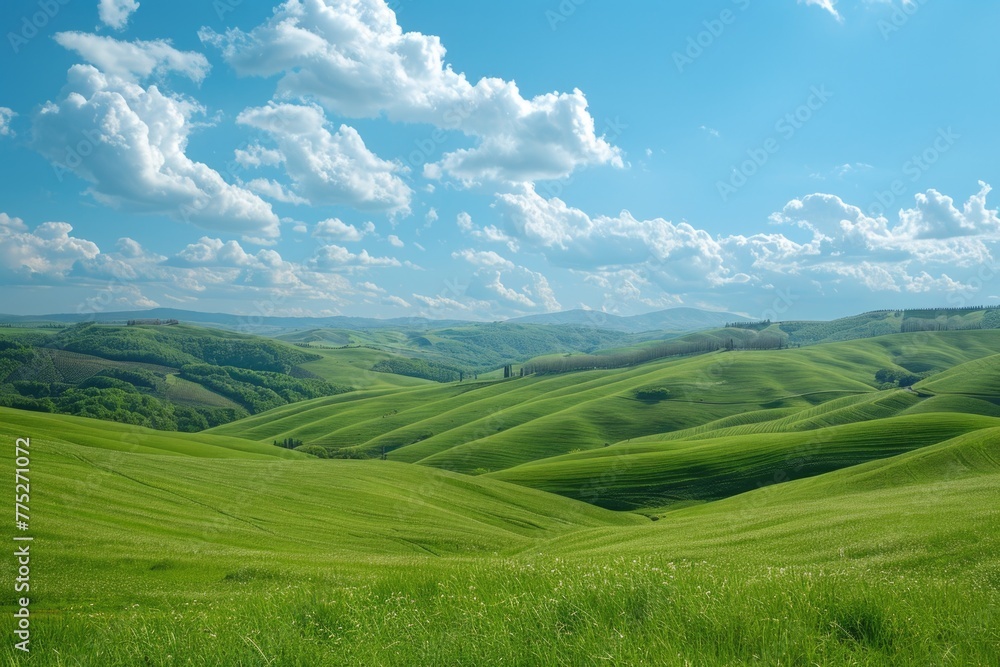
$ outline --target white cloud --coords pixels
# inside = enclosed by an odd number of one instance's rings
[[[256,178],[244,184],[250,191],[273,200],[294,205],[308,205],[309,201],[304,198],[299,196],[285,188],[281,183],[270,179]]]
[[[124,310],[150,309],[159,307],[159,303],[145,296],[136,285],[116,285],[112,288],[103,288],[99,293],[84,300],[81,305],[81,312],[94,312]]]
[[[203,81],[210,69],[208,61],[204,55],[194,52],[183,52],[176,49],[166,40],[125,42],[104,36],[74,31],[56,33],[54,38],[61,46],[76,53],[106,74],[137,82],[152,75],[162,76],[169,72],[178,72],[198,83]]]
[[[12,109],[5,107],[0,107],[0,136],[14,136],[14,132],[10,127],[10,122],[17,114]]]
[[[473,221],[471,215],[466,212],[462,212],[458,214],[456,221],[458,226],[460,230],[465,231],[471,231],[474,227]]]
[[[980,191],[969,199],[960,210],[956,207],[952,198],[932,189],[920,194],[916,195],[916,207],[900,211],[900,226],[895,230],[896,234],[917,239],[944,239],[980,235],[987,235],[995,238],[1000,232],[1000,220],[997,210],[987,209],[986,199],[993,188],[980,181]]]
[[[980,182],[980,190],[958,209],[953,199],[932,189],[916,195],[914,208],[900,210],[898,223],[892,226],[886,217],[870,217],[858,207],[847,204],[832,194],[815,194],[791,201],[782,212],[771,217],[774,222],[802,227],[813,235],[810,254],[828,254],[838,257],[851,256],[886,262],[918,261],[965,266],[990,261],[991,255],[988,245],[1000,241],[1000,220],[997,210],[988,209],[986,199],[992,188]]]
[[[311,263],[315,267],[321,270],[332,270],[358,268],[387,267],[398,267],[403,265],[399,260],[389,257],[376,257],[369,254],[367,250],[362,250],[359,254],[352,253],[344,247],[336,245],[328,245],[320,248]]]
[[[460,259],[476,267],[475,280],[468,286],[467,295],[487,301],[497,296],[508,305],[512,304],[523,310],[537,310],[540,306],[549,312],[561,309],[560,305],[545,276],[522,266],[517,265],[493,251],[485,251],[470,249],[465,249],[452,253],[452,259]],[[519,289],[510,286],[503,281],[519,283]]]
[[[245,149],[236,149],[234,152],[234,158],[237,164],[244,168],[255,168],[263,166],[273,166],[281,164],[285,158],[279,151],[265,148],[258,144],[254,144]]]
[[[130,17],[140,6],[136,0],[100,0],[98,8],[99,17],[102,22],[110,27],[120,30],[126,26]]]
[[[315,105],[271,104],[267,106],[247,109],[238,116],[237,122],[266,132],[278,143],[278,151],[237,154],[237,159],[243,159],[247,165],[276,161],[275,152],[280,155],[286,171],[293,182],[292,191],[314,204],[346,205],[363,210],[383,211],[393,214],[409,214],[412,191],[397,174],[404,170],[399,163],[382,160],[368,150],[357,131],[343,124],[336,133],[331,133],[322,109]]]
[[[834,195],[817,193],[791,201],[769,221],[785,227],[787,231],[716,237],[685,222],[673,223],[660,219],[638,220],[626,211],[615,217],[590,215],[559,200],[543,198],[532,189],[497,195],[495,206],[504,223],[501,232],[528,252],[544,255],[551,265],[569,267],[583,283],[604,291],[603,309],[613,312],[634,304],[649,308],[696,302],[724,304],[773,301],[775,284],[823,299],[844,299],[845,304],[875,292],[944,293],[970,289],[960,272],[970,275],[977,266],[995,266],[992,250],[1000,240],[1000,213],[986,205],[990,187],[981,182],[979,191],[962,204],[932,189],[916,197],[914,207],[900,211],[897,221],[871,216]],[[483,269],[484,286],[511,298],[510,289],[532,297],[530,292],[512,285],[506,274],[499,283]],[[478,251],[468,250],[454,256],[470,261]],[[483,231],[474,228],[468,235],[481,239]]]
[[[466,249],[452,253],[452,258],[457,259],[461,259],[478,267],[513,269],[515,265],[510,261],[502,257],[494,251],[478,251],[471,249]]]
[[[395,235],[390,235],[386,238],[392,246],[398,248],[403,248],[405,245],[403,241],[399,237]]]
[[[494,292],[503,299],[519,306],[530,309],[536,308],[536,304],[529,296],[522,292],[506,287],[501,281],[501,276],[500,272],[494,272],[491,281],[487,284],[487,288]]]
[[[426,167],[424,174],[433,179],[447,175],[466,183],[489,181],[519,182],[563,178],[582,166],[608,164],[623,167],[620,151],[598,135],[583,92],[542,94],[527,100],[513,82],[487,77],[473,85],[445,61],[446,50],[437,36],[402,31],[385,0],[286,0],[268,21],[248,32],[232,28],[223,35],[204,27],[199,33],[203,41],[221,48],[224,59],[241,75],[279,76],[279,96],[317,100],[330,111],[350,117],[386,117],[394,122],[429,123],[445,131],[455,131],[477,140],[475,146],[445,154],[440,162]]]
[[[828,12],[839,21],[842,22],[843,18],[835,7],[837,0],[798,0],[799,4],[805,4],[811,6],[816,6]]]
[[[279,235],[279,221],[269,205],[253,193],[227,182],[207,165],[191,160],[185,153],[190,132],[192,116],[204,110],[189,99],[164,94],[155,85],[148,88],[100,72],[92,66],[76,65],[70,69],[63,97],[58,103],[49,102],[34,116],[32,145],[55,165],[60,178],[71,172],[92,184],[89,193],[103,204],[132,211],[166,215],[207,228],[273,239]]]
[[[525,244],[541,250],[552,263],[565,266],[598,268],[631,265],[651,262],[663,266],[669,275],[681,282],[695,282],[719,285],[728,281],[720,244],[704,230],[699,230],[684,222],[677,224],[661,219],[637,221],[627,210],[615,217],[601,216],[593,218],[581,210],[570,207],[559,198],[545,199],[529,187],[519,193],[498,195],[496,205],[505,223],[505,232]]]
[[[190,266],[243,267],[253,265],[257,259],[245,251],[237,241],[231,241],[224,242],[219,238],[202,237],[198,242],[190,244],[176,255],[176,259],[185,265]]]
[[[430,227],[439,219],[439,215],[436,208],[431,207],[425,215],[425,226]]]
[[[386,290],[373,283],[369,281],[358,283],[358,287],[369,292],[376,294],[385,294]]]
[[[359,242],[365,237],[367,230],[363,231],[352,225],[347,224],[337,218],[332,218],[318,222],[313,237],[337,240],[344,242]]]
[[[713,138],[721,138],[721,133],[716,129],[709,127],[705,125],[701,125],[700,128],[702,131],[706,133]],[[647,148],[647,155],[652,155],[652,151]]]
[[[408,302],[402,298],[397,296],[387,296],[382,298],[382,302],[391,305],[402,308],[410,309],[413,306]]]
[[[92,259],[100,254],[98,246],[90,241],[70,236],[73,226],[64,222],[44,222],[31,231],[21,219],[12,217],[0,212],[0,273],[8,274],[8,279],[43,280],[64,278],[77,262]]]
[[[148,251],[132,238],[120,238],[113,252],[102,252],[94,242],[72,236],[73,227],[66,222],[46,222],[32,230],[20,219],[0,212],[0,274],[9,284],[38,284],[85,288],[80,307],[91,310],[107,310],[112,307],[149,308],[158,305],[150,293],[173,303],[188,304],[206,299],[230,304],[239,299],[266,298],[272,303],[289,303],[296,298],[300,303],[345,304],[363,288],[385,292],[370,283],[356,287],[345,277],[315,265],[285,261],[274,249],[263,249],[250,254],[238,242],[205,236],[169,257]],[[347,257],[352,262],[377,266],[387,262],[363,253]]]

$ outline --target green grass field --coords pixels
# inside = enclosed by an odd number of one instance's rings
[[[625,369],[474,383],[373,388],[282,407],[199,435],[168,433],[78,418],[0,409],[0,431],[9,471],[14,469],[14,439],[31,436],[31,655],[3,646],[5,662],[14,665],[1000,665],[1000,418],[991,413],[999,332],[971,331],[906,334],[791,350],[710,354]],[[385,446],[390,460],[322,460],[268,444],[291,436],[341,452],[377,456]],[[934,374],[911,390],[875,390],[874,371],[922,364]],[[662,387],[670,392],[663,400],[639,400],[636,391]],[[17,595],[7,586],[2,613],[14,614]],[[5,556],[0,572],[12,582],[17,562]]]
[[[804,410],[838,399],[867,401],[866,395],[875,394],[874,371],[885,367],[902,369],[918,360],[927,368],[942,371],[966,362],[994,355],[1000,344],[1000,331],[974,331],[906,334],[791,350],[719,353],[662,361],[627,369],[517,378],[500,382],[425,387],[399,392],[358,393],[299,403],[215,429],[211,432],[263,441],[291,437],[347,455],[374,457],[386,450],[390,459],[469,473],[492,472],[580,450],[595,449],[626,440],[699,427],[712,421],[769,410],[784,410],[782,417],[800,413],[799,420],[810,418]],[[862,409],[845,405],[841,415],[826,417],[830,424],[857,420],[856,410],[886,417],[910,405],[904,396],[899,406],[870,405]],[[647,387],[665,387],[670,398],[655,403],[636,399],[636,392]]]
[[[233,401],[210,390],[199,384],[184,379],[175,374],[167,374],[166,379],[167,388],[166,396],[171,402],[181,405],[186,405],[231,408],[239,409],[241,406]]]
[[[335,385],[349,386],[364,390],[427,385],[430,381],[386,373],[373,372],[372,367],[379,362],[392,358],[392,353],[366,348],[329,349],[317,347],[309,348],[309,352],[320,355],[322,359],[301,364],[301,368]]]

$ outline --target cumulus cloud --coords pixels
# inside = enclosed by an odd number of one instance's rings
[[[17,114],[12,109],[5,107],[0,107],[0,136],[14,136],[14,132],[10,127],[10,122]]]
[[[987,209],[986,199],[993,188],[980,181],[980,190],[967,201],[960,209],[956,208],[953,198],[931,189],[916,196],[916,207],[900,211],[900,224],[894,232],[900,235],[916,239],[942,239],[982,235],[996,237],[1000,231],[1000,220],[997,210]]]
[[[412,191],[398,175],[404,169],[399,163],[382,160],[370,151],[354,128],[342,124],[336,132],[329,131],[323,109],[314,105],[277,104],[272,102],[268,106],[247,109],[238,116],[237,122],[265,132],[278,143],[278,151],[257,148],[252,152],[236,153],[245,166],[277,162],[278,155],[292,181],[294,193],[313,204],[347,205],[362,210],[384,211],[393,214],[409,214]]]
[[[981,266],[996,266],[992,250],[1000,240],[1000,216],[987,203],[990,187],[982,182],[978,191],[962,204],[933,189],[916,196],[914,207],[902,209],[895,220],[870,216],[835,195],[819,193],[792,200],[768,221],[783,228],[746,235],[715,236],[686,222],[674,223],[661,219],[639,220],[626,211],[616,216],[593,216],[556,198],[546,199],[529,187],[516,192],[499,194],[494,205],[504,225],[497,231],[527,252],[544,256],[550,264],[571,269],[584,284],[604,291],[604,308],[612,313],[626,304],[660,307],[695,302],[722,305],[774,299],[775,286],[790,286],[826,299],[861,297],[872,292],[920,293],[969,290],[969,281],[961,279]],[[487,270],[482,251],[455,252],[455,258],[479,264],[487,286],[496,293],[511,298],[509,279],[494,280],[499,267]],[[468,237],[481,238],[484,234],[469,221]]]
[[[153,308],[162,300],[185,305],[205,299],[228,304],[240,299],[265,299],[276,307],[285,303],[284,310],[292,312],[297,304],[321,303],[325,313],[330,306],[348,304],[354,299],[374,296],[391,305],[385,290],[369,282],[354,285],[342,272],[381,267],[401,266],[397,260],[370,256],[365,250],[355,255],[335,246],[324,247],[311,261],[295,262],[286,260],[275,250],[268,248],[250,252],[237,241],[205,236],[182,247],[171,256],[149,251],[131,237],[120,238],[111,251],[103,251],[93,242],[77,236],[69,222],[46,222],[31,228],[21,219],[0,212],[0,277],[9,284],[38,285],[59,285],[60,289],[83,288],[79,308],[96,311],[117,308]],[[321,311],[309,308],[310,315]]]
[[[499,194],[495,205],[505,223],[505,232],[527,245],[543,252],[551,263],[576,268],[602,268],[647,263],[661,265],[679,282],[697,282],[720,286],[730,279],[724,264],[721,245],[706,231],[697,229],[684,222],[676,224],[663,219],[637,220],[627,210],[615,217],[604,216],[592,217],[583,211],[569,206],[558,198],[546,199],[527,186],[521,193]]]
[[[285,186],[275,180],[260,178],[250,180],[244,185],[247,189],[259,195],[279,202],[297,205],[308,205],[309,201],[288,190]]]
[[[126,26],[131,15],[139,8],[139,3],[135,0],[100,0],[98,10],[100,20],[106,25],[115,29],[120,30]]]
[[[483,267],[513,269],[515,265],[511,261],[504,258],[494,251],[478,251],[471,249],[466,249],[452,253],[452,258],[457,259],[461,259],[477,267]]]
[[[313,235],[315,237],[342,241],[347,242],[358,242],[362,240],[366,234],[374,231],[374,227],[370,222],[364,230],[360,230],[356,227],[345,223],[336,217],[318,222]]]
[[[335,245],[328,245],[320,248],[311,262],[312,266],[322,270],[357,269],[363,269],[377,267],[399,267],[403,264],[397,259],[389,257],[378,257],[370,255],[366,249],[356,254],[341,246]]]
[[[237,164],[244,168],[255,168],[263,166],[273,166],[281,164],[284,160],[283,156],[279,151],[262,147],[258,144],[254,144],[245,149],[236,149],[234,152],[234,158]]]
[[[55,164],[60,179],[70,172],[91,183],[90,194],[101,203],[131,211],[162,214],[207,228],[269,238],[279,236],[279,221],[269,205],[252,192],[227,182],[213,169],[188,157],[186,151],[193,116],[204,110],[191,100],[162,93],[155,85],[148,88],[101,72],[90,65],[77,65],[70,68],[67,84],[59,101],[46,103],[34,117],[32,146]]]
[[[100,254],[100,248],[93,242],[72,236],[73,226],[64,222],[44,222],[31,231],[22,220],[0,212],[0,270],[8,279],[43,280],[64,278],[77,262],[92,259]]]
[[[873,217],[833,195],[815,194],[791,201],[781,212],[771,217],[775,223],[796,225],[812,233],[811,254],[828,254],[839,257],[862,257],[879,261],[905,261],[910,259],[963,266],[989,261],[992,257],[988,245],[1000,240],[1000,218],[997,211],[989,209],[986,200],[992,188],[980,182],[980,190],[958,208],[952,198],[932,189],[915,196],[915,207],[899,210],[898,223],[893,226],[885,216]]]
[[[502,306],[514,306],[521,310],[533,311],[541,308],[549,312],[562,309],[545,276],[526,267],[519,266],[495,252],[470,249],[463,249],[452,254],[452,259],[460,259],[476,267],[473,282],[469,284],[466,294],[481,301],[499,298]]]
[[[219,47],[225,60],[241,75],[279,76],[278,93],[285,97],[317,100],[327,109],[344,116],[372,118],[383,115],[395,122],[432,124],[444,131],[456,131],[476,140],[475,145],[446,154],[441,161],[425,166],[425,175],[431,178],[450,176],[468,184],[484,181],[520,182],[563,178],[582,166],[610,164],[623,167],[621,152],[598,134],[584,95],[579,89],[568,93],[548,93],[525,99],[514,82],[486,77],[474,84],[446,63],[446,50],[437,36],[403,31],[385,0],[286,0],[267,22],[247,32],[234,28],[221,35],[205,27],[199,33],[204,42]]]
[[[398,236],[394,235],[389,235],[387,238],[388,242],[394,247],[399,248],[404,248],[405,244]]]
[[[75,31],[55,33],[54,39],[63,47],[78,54],[85,60],[107,74],[138,82],[152,75],[162,76],[170,72],[177,72],[198,83],[202,82],[211,68],[204,54],[193,52],[183,52],[176,49],[167,40],[125,42],[109,37]]]

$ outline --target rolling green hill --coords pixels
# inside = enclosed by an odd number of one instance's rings
[[[214,433],[245,437],[263,442],[290,437],[326,447],[336,456],[377,457],[385,451],[390,459],[469,473],[495,471],[580,450],[597,449],[616,442],[699,427],[720,419],[748,420],[747,415],[761,413],[760,421],[786,417],[803,428],[842,423],[894,415],[922,400],[905,392],[890,399],[876,391],[875,371],[882,368],[905,369],[918,366],[925,372],[944,371],[961,363],[994,355],[1000,344],[1000,330],[905,334],[790,350],[725,352],[650,363],[632,368],[519,378],[500,382],[463,384],[349,395],[303,402],[215,429]],[[651,388],[667,391],[665,400],[643,400],[638,397]],[[816,413],[800,412],[839,399]]]
[[[547,459],[494,473],[490,477],[521,484],[614,509],[632,509],[718,500],[772,484],[812,476],[933,445],[973,431],[1000,427],[1000,419],[962,414],[923,414],[876,420],[799,432],[771,432],[765,436],[755,435],[705,437],[690,441],[678,440],[621,444],[603,449]]]
[[[187,456],[163,456],[157,432],[139,432],[129,451],[119,451],[111,437],[81,445],[88,424],[76,418],[1,411],[4,438],[32,433],[32,515],[31,664],[130,665],[143,663],[357,665],[470,664],[764,664],[997,664],[1000,640],[993,612],[1000,601],[1000,449],[1000,428],[980,429],[905,454],[658,515],[656,523],[498,481],[384,461],[255,460],[214,458],[230,440],[198,435]],[[0,651],[10,663],[22,664],[9,641]],[[14,613],[14,595],[2,596],[4,613]],[[14,576],[10,558],[0,561],[3,576]]]
[[[327,330],[312,330],[281,335],[280,340],[313,347],[369,346],[392,355],[425,360],[464,370],[470,374],[485,373],[512,362],[521,362],[545,354],[588,352],[637,342],[647,338],[615,331],[570,325],[547,325],[497,322],[493,323],[469,323],[461,326],[433,329],[400,329],[355,331]]]

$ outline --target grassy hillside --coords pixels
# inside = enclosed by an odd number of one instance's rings
[[[652,363],[626,369],[528,377],[490,383],[476,383],[368,393],[304,402],[212,430],[217,433],[268,442],[289,437],[320,445],[341,456],[376,457],[387,451],[389,459],[472,473],[499,470],[576,451],[603,448],[606,444],[698,427],[720,419],[744,420],[759,412],[761,421],[782,418],[839,398],[848,402],[832,404],[842,412],[828,415],[801,413],[796,421],[819,419],[813,426],[857,422],[856,411],[873,418],[889,416],[912,406],[919,398],[899,394],[885,406],[876,392],[875,372],[882,368],[934,372],[995,354],[1000,345],[1000,331],[965,331],[906,334],[790,350],[725,352]],[[667,393],[663,400],[645,400],[639,397],[659,388]],[[860,400],[862,404],[852,408],[851,400]]]
[[[310,348],[310,352],[318,355],[320,359],[302,364],[302,369],[335,385],[351,386],[361,390],[400,387],[410,387],[430,384],[433,381],[386,373],[380,373],[373,370],[376,365],[394,357],[392,353],[362,347],[341,349]]]
[[[334,385],[300,367],[323,357],[273,340],[182,325],[119,326],[86,324],[58,329],[31,331],[18,328],[0,328],[0,406],[50,413],[69,414],[172,431],[196,432],[294,401],[342,393],[351,387]]]
[[[962,414],[922,414],[878,420],[792,433],[771,432],[765,435],[722,436],[689,441],[677,440],[621,444],[603,449],[557,457],[495,473],[491,477],[529,486],[613,509],[631,509],[717,500],[772,484],[804,478],[933,445],[973,431],[1000,427],[1000,419]]]
[[[527,664],[731,665],[736,664],[998,664],[1000,637],[993,613],[1000,601],[1000,460],[998,428],[971,433],[907,454],[662,515],[656,523],[488,479],[381,461],[216,460],[115,451],[63,442],[38,415],[28,415],[3,435],[31,433],[33,483],[32,654],[26,660],[5,643],[1,654],[12,664],[134,665],[139,664],[440,665]],[[14,613],[12,592],[2,596],[3,613]],[[13,577],[12,558],[0,561],[3,576]],[[79,431],[75,423],[64,432],[71,441]]]
[[[20,437],[30,437],[39,442],[51,444],[73,444],[108,451],[149,454],[164,456],[187,456],[204,458],[285,459],[310,459],[309,455],[242,439],[196,434],[163,432],[136,426],[63,415],[46,415],[0,407],[0,434],[12,441]]]
[[[546,325],[497,322],[473,324],[428,330],[399,328],[390,330],[343,331],[339,330],[313,330],[282,335],[280,340],[316,347],[369,346],[389,355],[426,360],[465,371],[469,374],[486,373],[513,362],[520,362],[545,354],[588,352],[635,342],[644,338],[615,331],[568,325]]]

